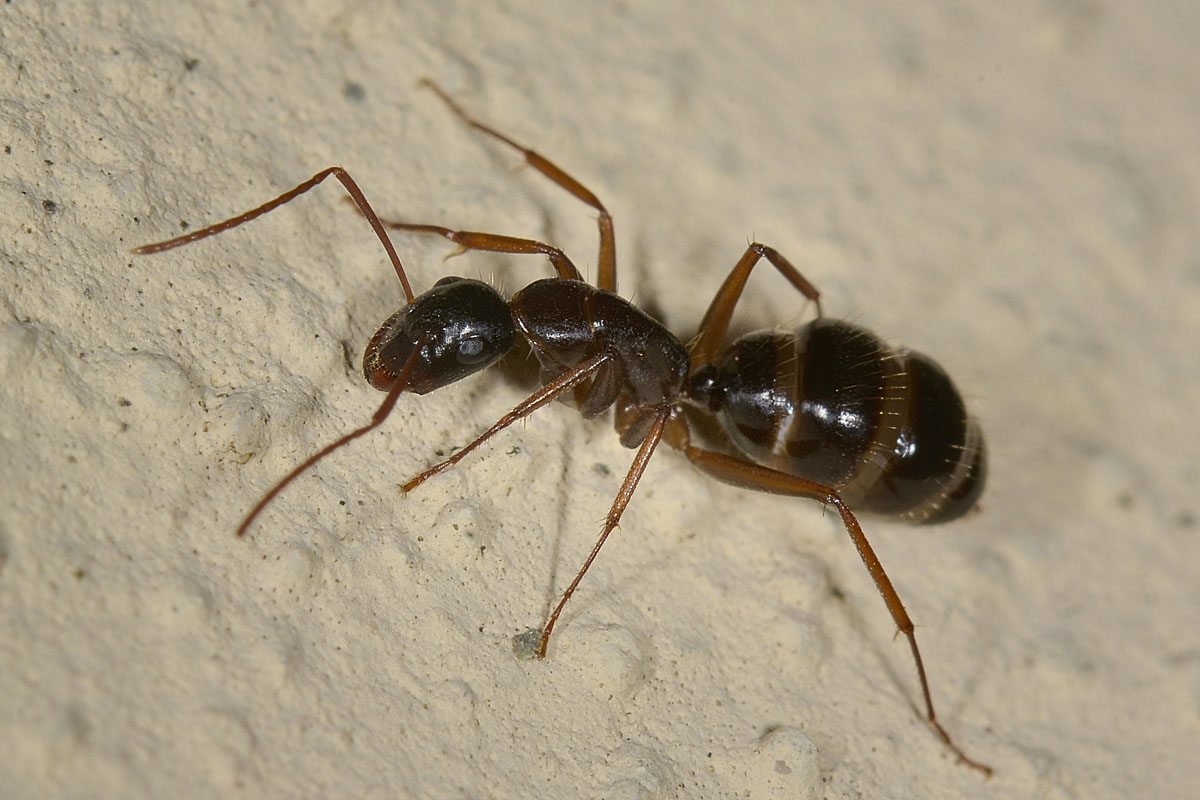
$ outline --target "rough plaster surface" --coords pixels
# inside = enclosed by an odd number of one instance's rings
[[[1195,411],[1200,333],[1200,97],[1195,90],[1200,19],[1185,3],[1016,2],[986,12],[948,3],[882,10],[881,4],[793,3],[524,4],[348,2],[12,3],[0,7],[0,786],[5,797],[169,797],[660,798],[916,797],[1103,798],[1200,796],[1200,652]],[[561,162],[602,197],[616,216],[622,289],[686,336],[749,238],[785,251],[823,290],[827,308],[938,357],[969,395],[991,442],[992,477],[983,515],[928,531],[868,519],[867,529],[915,618],[944,722],[966,749],[997,769],[989,783],[954,762],[921,722],[911,660],[842,532],[818,507],[713,485],[668,451],[655,459],[617,534],[569,607],[545,663],[516,661],[510,637],[539,622],[586,552],[630,458],[607,428],[556,405],[404,499],[395,486],[499,416],[528,390],[518,370],[497,370],[424,398],[404,398],[386,427],[330,458],[279,498],[244,541],[232,532],[254,499],[309,452],[369,418],[380,398],[357,374],[362,346],[401,295],[377,243],[331,185],[238,232],[150,259],[127,250],[256,205],[330,163],[344,163],[382,214],[552,240],[592,266],[596,240],[590,213],[461,125],[414,82],[433,75],[473,111]],[[537,260],[469,255],[444,266],[442,242],[398,237],[398,249],[419,287],[450,270],[516,287],[547,272]],[[795,322],[805,308],[777,278],[754,278],[737,321],[741,328]]]

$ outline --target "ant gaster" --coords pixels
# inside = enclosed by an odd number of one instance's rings
[[[401,485],[405,493],[455,464],[500,431],[561,396],[573,400],[586,419],[613,407],[621,444],[638,451],[609,511],[600,537],[543,626],[534,655],[543,659],[555,622],[622,515],[657,445],[664,440],[703,472],[738,487],[812,499],[835,508],[900,632],[909,642],[923,696],[928,725],[959,760],[989,776],[991,768],[965,755],[938,721],[911,619],[849,506],[915,523],[945,523],[974,508],[983,488],[986,469],[983,436],[948,376],[933,360],[915,352],[891,349],[868,330],[823,316],[818,291],[780,252],[759,243],[750,244],[710,303],[696,336],[686,347],[672,332],[616,294],[614,231],[611,216],[593,193],[550,161],[469,115],[437,85],[423,80],[466,125],[520,152],[530,166],[598,212],[599,252],[597,285],[586,284],[570,259],[560,249],[534,240],[420,224],[381,221],[347,171],[334,165],[258,208],[189,234],[134,249],[135,254],[159,253],[234,228],[285,204],[332,176],[340,181],[381,242],[401,282],[407,303],[382,324],[365,349],[363,368],[368,383],[388,394],[370,422],[329,444],[280,480],[247,515],[236,532],[240,537],[282,489],[321,458],[383,424],[403,393],[426,394],[487,368],[507,353],[519,336],[528,342],[541,367],[542,387],[461,450]],[[532,282],[506,302],[495,289],[477,280],[447,276],[416,297],[385,229],[443,236],[467,250],[547,256],[557,276]],[[763,258],[816,306],[817,319],[792,332],[762,331],[742,336],[722,351],[731,316],[752,270]],[[717,417],[738,456],[693,446],[684,406]]]

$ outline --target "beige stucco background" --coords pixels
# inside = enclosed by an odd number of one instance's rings
[[[1104,798],[1200,796],[1200,545],[1196,519],[1200,231],[1200,14],[1187,4],[1049,0],[1003,4],[764,3],[16,2],[0,6],[0,784],[6,797],[824,798]],[[866,520],[866,527],[916,621],[943,721],[965,748],[997,769],[989,783],[956,763],[922,724],[910,658],[835,517],[816,506],[717,486],[667,450],[654,460],[618,532],[570,605],[545,663],[515,660],[509,639],[542,618],[586,553],[631,457],[607,427],[556,404],[405,499],[396,485],[487,425],[528,391],[514,370],[495,370],[428,397],[405,397],[386,427],[330,458],[272,504],[246,541],[232,531],[263,490],[315,448],[368,419],[381,398],[357,374],[362,346],[401,296],[378,244],[331,184],[242,231],[149,259],[128,250],[252,207],[331,163],[344,164],[382,214],[550,240],[594,268],[593,215],[461,125],[416,80],[434,76],[474,112],[565,165],[605,201],[616,218],[622,291],[687,337],[726,271],[752,238],[779,247],[823,290],[826,309],[936,356],[963,387],[990,440],[992,475],[982,514],[937,530]],[[516,288],[547,271],[537,260],[472,254],[443,265],[443,242],[397,237],[397,247],[419,288],[450,270]],[[780,279],[757,274],[738,313],[739,329],[796,323],[807,309]]]

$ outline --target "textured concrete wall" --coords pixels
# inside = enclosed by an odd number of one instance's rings
[[[0,6],[0,783],[10,797],[319,796],[451,798],[1200,797],[1194,754],[1200,687],[1197,503],[1200,151],[1196,14],[1174,3],[1022,2],[982,11],[942,2],[904,10],[880,4],[229,2],[15,3]],[[982,514],[937,530],[863,521],[916,622],[943,722],[966,750],[997,769],[991,782],[958,765],[922,723],[911,659],[837,521],[818,506],[717,486],[666,449],[654,460],[622,523],[565,613],[546,662],[516,661],[510,637],[538,624],[584,557],[631,458],[607,426],[555,404],[405,498],[396,485],[472,437],[530,390],[518,363],[401,404],[385,427],[331,457],[276,499],[244,540],[232,533],[256,498],[313,450],[369,419],[381,398],[357,373],[362,346],[402,296],[378,243],[330,184],[247,228],[153,258],[127,251],[255,206],[331,163],[347,167],[382,215],[551,240],[594,269],[593,214],[456,120],[416,80],[433,76],[473,112],[558,161],[605,200],[616,219],[622,292],[689,337],[718,284],[751,238],[777,246],[822,289],[825,308],[939,358],[969,397],[990,441],[992,475]],[[398,235],[396,245],[418,289],[450,270],[515,288],[548,272],[539,259],[471,254],[445,264],[446,242]],[[750,283],[737,328],[795,324],[810,308],[766,269]]]

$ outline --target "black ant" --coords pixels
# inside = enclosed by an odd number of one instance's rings
[[[890,348],[868,330],[823,316],[818,290],[778,251],[758,243],[750,244],[710,303],[696,336],[686,347],[672,332],[616,294],[614,230],[611,217],[594,193],[547,159],[472,117],[432,81],[423,80],[465,124],[520,152],[531,167],[598,212],[599,252],[597,285],[587,284],[571,260],[558,248],[534,240],[420,224],[381,221],[347,171],[333,166],[257,208],[192,233],[134,249],[135,254],[159,253],[237,227],[284,205],[332,176],[340,181],[385,248],[404,290],[407,304],[385,321],[366,347],[362,366],[368,383],[388,394],[370,422],[331,443],[294,469],[261,498],[236,530],[239,537],[286,486],[323,457],[383,424],[403,393],[426,394],[493,365],[523,337],[540,363],[543,386],[464,448],[401,485],[405,493],[461,460],[501,430],[560,397],[569,396],[586,419],[613,407],[621,444],[638,451],[608,513],[602,533],[540,632],[534,656],[543,659],[556,621],[622,515],[657,445],[664,440],[702,471],[724,482],[765,492],[809,498],[835,508],[897,626],[909,642],[923,694],[928,724],[959,760],[989,776],[991,768],[966,756],[938,721],[911,619],[849,506],[919,524],[940,523],[960,517],[975,506],[986,480],[985,450],[981,432],[946,373],[926,355]],[[546,255],[557,276],[535,281],[505,301],[491,285],[451,275],[416,297],[385,229],[446,237],[464,250]],[[730,319],[752,269],[764,258],[816,307],[817,318],[793,332],[761,331],[742,336],[722,351]],[[717,417],[739,456],[693,446],[684,407]]]

